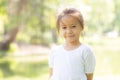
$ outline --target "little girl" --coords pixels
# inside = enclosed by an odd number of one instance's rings
[[[80,35],[82,31],[84,28],[84,21],[82,16],[80,12],[77,10],[73,8],[65,9],[64,9],[61,14],[58,15],[57,22],[57,28],[60,34],[61,35],[62,35],[65,40],[64,44],[63,44],[51,49],[50,57],[49,58],[50,76],[50,80],[93,80],[93,74],[95,66],[95,58],[93,53],[90,47],[80,42]]]

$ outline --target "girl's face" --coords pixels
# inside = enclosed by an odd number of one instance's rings
[[[64,16],[60,21],[60,33],[64,38],[66,42],[77,42],[75,41],[79,42],[79,37],[82,30],[82,28],[78,20],[75,18],[71,16],[67,15],[68,16]]]

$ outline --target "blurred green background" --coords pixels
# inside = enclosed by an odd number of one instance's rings
[[[48,80],[49,76],[49,72],[48,61],[49,53],[51,46],[57,45],[62,43],[63,39],[61,38],[57,32],[56,27],[56,17],[59,12],[66,7],[74,7],[78,9],[82,12],[85,22],[85,27],[81,40],[84,43],[90,44],[94,52],[96,59],[96,66],[94,74],[94,80],[120,80],[120,62],[119,64],[120,58],[120,41],[120,22],[119,24],[120,18],[120,9],[119,11],[120,5],[120,0],[0,0],[0,80]]]

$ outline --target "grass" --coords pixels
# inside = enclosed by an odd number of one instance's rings
[[[14,65],[14,68],[10,68],[11,71],[12,71],[12,75],[11,72],[8,72],[10,71],[6,72],[10,75],[9,76],[5,76],[5,74],[2,74],[4,73],[0,71],[1,76],[0,77],[1,77],[0,80],[40,80],[38,79],[42,80],[39,78],[41,78],[43,77],[43,78],[43,79],[44,80],[44,78],[43,75],[44,77],[45,75],[44,74],[48,73],[49,71],[48,64],[47,60],[42,60],[44,61],[36,62],[20,62]],[[0,70],[2,70],[1,67]],[[5,70],[7,69],[6,67]]]
[[[107,38],[102,38],[94,42],[90,41],[90,43],[93,49],[96,59],[96,67],[94,75],[95,79],[96,80],[120,80],[120,62],[119,64],[120,58],[120,53],[119,55],[120,51],[120,47],[119,44],[120,46],[119,40],[120,42],[120,38],[113,38],[115,39]]]
[[[119,75],[120,71],[119,66],[120,68],[120,64],[117,62],[120,61],[119,55],[120,57],[119,51],[120,53],[120,49],[119,45],[120,45],[119,41],[120,39],[104,39],[104,42],[100,41],[104,44],[98,45],[92,45],[96,58],[97,63],[96,66],[96,74],[103,75],[109,74],[112,75]]]
[[[96,41],[92,39],[88,39],[87,41],[91,46],[94,52],[96,59],[96,66],[94,74],[94,80],[120,80],[120,62],[119,64],[120,58],[120,46],[119,48],[120,42],[119,44],[120,38],[115,39],[107,38],[100,38],[100,39]],[[42,60],[44,61],[36,62],[22,62],[13,67],[12,69],[14,73],[12,76],[5,77],[0,79],[1,80],[48,80],[49,76],[49,72],[48,63],[47,65],[48,61],[46,60]],[[2,76],[2,73],[0,69],[0,76]]]

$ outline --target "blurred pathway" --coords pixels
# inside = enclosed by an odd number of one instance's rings
[[[13,59],[16,61],[23,62],[35,62],[43,60],[48,60],[48,58],[50,50],[48,47],[46,47],[39,45],[23,45],[18,48],[19,50],[12,54],[8,55],[8,57],[6,58]]]
[[[48,47],[46,47],[39,45],[23,45],[19,47],[19,51],[14,54],[25,55],[35,55],[48,54],[50,50]]]

